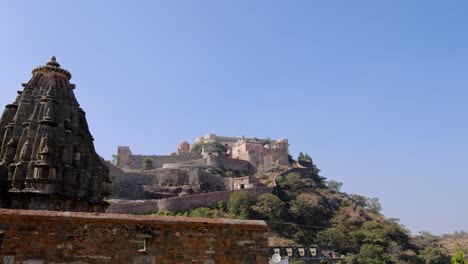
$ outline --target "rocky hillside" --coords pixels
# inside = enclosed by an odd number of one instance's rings
[[[274,192],[265,194],[255,197],[246,192],[239,192],[232,195],[227,205],[221,203],[215,208],[198,208],[183,214],[191,216],[214,217],[227,217],[245,219],[261,219],[267,222],[271,230],[269,239],[270,245],[315,245],[336,251],[344,255],[343,263],[363,264],[402,263],[450,263],[450,255],[453,251],[452,247],[444,244],[449,238],[439,240],[427,233],[417,237],[411,237],[409,231],[395,219],[389,219],[381,214],[381,207],[378,198],[369,198],[355,194],[348,194],[340,191],[341,183],[326,179],[320,175],[320,171],[310,159],[307,167],[282,173],[277,171],[257,174],[258,178],[267,185],[275,185]],[[460,238],[460,244],[466,247],[466,241]]]
[[[449,235],[445,234],[440,237],[438,242],[444,253],[448,255],[453,255],[455,252],[457,248],[466,249],[468,249],[468,234],[464,231],[459,231]]]

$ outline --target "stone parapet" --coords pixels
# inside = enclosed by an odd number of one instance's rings
[[[253,221],[175,217],[123,215],[113,214],[62,212],[0,209],[0,259],[5,263],[85,263],[91,264],[104,263],[123,263],[127,264],[158,263],[185,263],[202,264],[211,258],[217,263],[246,263],[259,264],[268,262],[268,247],[267,236],[268,228],[264,221]]]

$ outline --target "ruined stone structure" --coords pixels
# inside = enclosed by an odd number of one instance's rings
[[[235,264],[259,264],[268,263],[268,245],[267,236],[268,228],[264,221],[252,221],[175,217],[123,215],[109,214],[14,210],[0,209],[0,263],[45,264],[49,263],[74,264],[149,264],[162,263],[169,264],[190,263],[197,264],[212,263]]]
[[[33,78],[27,83],[23,84],[24,90],[19,92],[15,101],[7,106],[0,120],[0,206],[6,208],[35,209],[70,211],[103,211],[103,197],[108,195],[110,190],[110,182],[108,176],[108,169],[95,151],[92,136],[89,130],[84,111],[80,108],[73,91],[75,85],[70,83],[71,74],[61,67],[53,56],[48,63],[33,70]]]
[[[248,161],[258,168],[263,169],[280,165],[289,166],[288,155],[288,141],[285,139],[280,139],[275,141],[271,141],[266,144],[259,140],[243,139],[237,141],[232,148],[232,158],[239,159]]]
[[[235,190],[251,189],[258,188],[259,183],[258,179],[252,176],[246,176],[244,177],[234,178],[233,181],[233,185],[232,189]]]

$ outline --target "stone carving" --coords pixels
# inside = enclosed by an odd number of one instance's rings
[[[79,211],[103,211],[104,207],[103,197],[109,195],[110,185],[107,167],[95,151],[92,136],[88,128],[85,112],[80,108],[73,91],[76,85],[70,83],[71,75],[67,70],[61,68],[54,56],[48,63],[33,70],[31,79],[28,83],[23,84],[24,90],[18,92],[18,96],[12,104],[7,105],[0,119],[0,206],[8,208],[37,209]]]

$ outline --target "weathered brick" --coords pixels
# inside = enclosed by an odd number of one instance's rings
[[[149,263],[182,263],[203,264],[208,258],[207,252],[214,251],[213,258],[216,262],[225,264],[242,263],[256,264],[268,262],[267,239],[264,234],[269,230],[263,221],[251,221],[174,217],[122,215],[110,214],[15,210],[0,209],[0,225],[10,227],[4,230],[3,244],[0,250],[0,260],[7,261],[14,257],[14,263],[22,263],[29,260],[39,260],[45,263],[87,263],[91,264],[106,263],[144,264]],[[38,233],[32,236],[23,232]],[[141,247],[146,250],[140,252]]]

